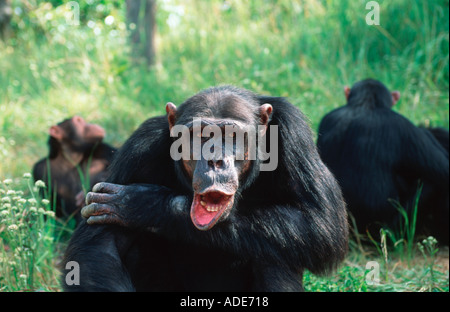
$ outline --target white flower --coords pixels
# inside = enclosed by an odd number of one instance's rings
[[[12,224],[8,226],[8,230],[9,230],[13,231],[18,229],[18,226],[16,224]]]
[[[45,188],[45,183],[41,180],[39,180],[35,182],[35,186],[39,188]]]
[[[34,198],[30,198],[29,200],[28,198],[28,202],[31,204],[36,204],[37,202]]]
[[[3,197],[1,201],[4,203],[10,203],[11,201],[12,200],[8,197]]]
[[[105,24],[108,25],[112,25],[114,22],[115,18],[112,16],[110,15],[106,17],[105,20]]]
[[[50,217],[55,217],[55,212],[53,211],[46,211],[45,214],[46,215]]]

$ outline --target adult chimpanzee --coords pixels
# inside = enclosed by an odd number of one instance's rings
[[[350,89],[346,88],[347,105],[336,109],[325,116],[319,126],[318,148],[322,158],[338,180],[342,188],[345,200],[356,221],[359,231],[370,230],[373,235],[380,224],[396,227],[400,219],[400,214],[392,201],[397,201],[403,207],[411,212],[420,181],[424,183],[418,219],[423,222],[429,214],[434,215],[434,235],[438,236],[443,243],[448,242],[449,230],[449,207],[448,202],[449,168],[448,154],[435,138],[430,131],[416,127],[404,117],[390,109],[400,97],[398,92],[391,92],[379,81],[368,79],[357,83]],[[432,198],[434,205],[428,204]]]
[[[178,109],[171,102],[166,105],[167,115],[149,119],[132,135],[118,152],[111,167],[110,183],[98,183],[86,199],[88,204],[81,213],[88,219],[77,228],[65,253],[66,273],[71,273],[71,261],[78,263],[80,275],[79,286],[70,279],[71,274],[64,275],[63,286],[68,291],[133,291],[175,290],[180,291],[223,291],[227,290],[294,291],[302,290],[302,274],[305,268],[314,273],[324,273],[334,268],[346,254],[348,234],[345,204],[336,181],[321,161],[316,149],[309,126],[300,111],[283,98],[257,95],[249,91],[223,85],[205,90],[185,101]],[[245,157],[241,160],[227,152],[222,159],[208,160],[203,155],[197,160],[183,158],[175,162],[169,154],[175,139],[169,133],[178,125],[187,125],[195,137],[195,117],[200,117],[202,129],[214,125],[222,130],[228,126],[234,126],[237,132],[249,125],[260,130],[270,141],[270,150],[275,149],[274,143],[278,142],[278,167],[273,171],[260,171],[261,157],[251,160],[248,156],[248,134]],[[210,139],[203,137],[201,143],[204,148]],[[279,136],[274,138],[272,131],[278,131]]]
[[[443,128],[439,127],[427,127],[426,130],[431,132],[433,135],[446,151],[449,152],[449,140],[450,134],[449,136],[449,131]]]
[[[81,219],[80,211],[83,205],[84,197],[80,172],[86,182],[90,182],[90,187],[96,183],[106,179],[106,169],[112,160],[113,154],[116,149],[102,142],[106,132],[99,125],[86,123],[82,117],[75,116],[50,127],[48,144],[49,146],[49,153],[48,157],[42,159],[35,164],[33,170],[34,180],[42,180],[50,185],[50,195],[54,195],[52,190],[56,190],[56,215],[59,217],[69,217],[74,216],[78,219]]]

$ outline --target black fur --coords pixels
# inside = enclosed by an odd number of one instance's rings
[[[351,90],[347,105],[336,109],[326,115],[322,120],[319,127],[318,148],[323,160],[338,179],[348,206],[356,220],[359,232],[365,233],[366,229],[371,230],[372,235],[376,235],[380,224],[395,228],[398,224],[400,215],[390,200],[397,201],[411,213],[420,179],[424,184],[422,198],[419,210],[419,221],[425,221],[425,215],[434,215],[433,233],[443,241],[448,243],[449,211],[448,201],[449,167],[448,153],[429,131],[417,127],[404,117],[392,110],[392,98],[387,88],[381,82],[369,79],[357,83]],[[430,204],[429,200],[434,200],[434,204]]]
[[[33,177],[35,181],[42,180],[50,188],[46,190],[51,202],[56,204],[55,208],[56,216],[60,218],[66,218],[75,217],[78,223],[81,218],[79,211],[81,207],[77,207],[75,200],[75,196],[83,190],[78,168],[72,168],[69,172],[65,171],[61,172],[60,168],[51,165],[50,161],[56,157],[59,148],[59,143],[53,138],[49,136],[49,156],[41,159],[33,165]],[[103,160],[110,163],[117,149],[105,143],[99,143],[87,149],[79,166],[83,172],[86,172],[87,165],[93,160]],[[89,176],[91,188],[96,183],[103,181],[106,177],[106,171],[101,173]],[[63,187],[65,191],[64,193],[57,191]],[[41,188],[41,196],[45,196],[44,192]],[[56,199],[53,197],[56,193]]]
[[[449,130],[443,128],[437,127],[429,127],[431,128],[426,128],[426,130],[430,131],[432,134],[446,151],[449,152]]]
[[[93,225],[81,224],[74,233],[65,255],[64,262],[77,261],[80,265],[81,278],[79,286],[67,286],[63,280],[64,289],[68,291],[162,291],[302,291],[302,275],[305,268],[314,273],[322,274],[334,269],[339,262],[343,260],[347,250],[347,223],[345,205],[336,181],[322,162],[317,152],[310,129],[302,113],[284,98],[259,96],[248,91],[226,86],[207,90],[188,100],[178,108],[179,118],[189,118],[198,113],[192,109],[201,97],[207,97],[214,93],[219,93],[217,106],[222,107],[225,97],[219,94],[235,94],[242,100],[241,105],[254,108],[267,102],[273,106],[273,115],[269,125],[278,125],[279,139],[279,166],[274,172],[252,172],[253,183],[243,190],[237,204],[228,218],[207,231],[200,231],[194,227],[189,217],[189,207],[192,200],[192,190],[177,172],[177,164],[170,158],[169,151],[171,141],[167,117],[155,117],[144,122],[120,149],[110,169],[112,174],[108,182],[120,184],[131,184],[138,183],[153,184],[152,189],[157,195],[138,188],[127,197],[127,209],[135,211],[133,218],[142,225],[141,230],[108,225]],[[175,195],[182,195],[187,200],[174,203]],[[142,230],[143,226],[151,229],[152,233]],[[253,166],[253,171],[259,170],[257,166]]]

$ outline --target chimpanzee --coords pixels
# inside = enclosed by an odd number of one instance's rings
[[[430,132],[432,133],[432,134],[446,151],[449,152],[449,143],[450,145],[449,139],[450,135],[449,134],[449,130],[445,129],[441,127],[426,127],[425,129]]]
[[[449,231],[449,203],[448,199],[449,173],[448,153],[430,131],[417,127],[404,117],[390,109],[400,97],[399,92],[391,92],[380,82],[370,78],[356,83],[351,89],[346,88],[347,104],[328,113],[320,122],[317,145],[322,159],[334,174],[340,184],[349,209],[356,220],[358,231],[369,231],[372,235],[376,235],[380,226],[387,226],[393,229],[398,227],[401,219],[397,203],[411,213],[420,183],[423,183],[423,191],[418,210],[418,222],[424,222],[429,215],[434,215],[433,235],[437,236],[443,243],[448,243]]]
[[[80,211],[84,202],[84,197],[82,180],[89,184],[89,190],[95,183],[106,180],[107,168],[112,160],[113,155],[116,149],[107,144],[102,143],[105,133],[104,129],[96,124],[89,124],[81,117],[75,116],[50,127],[48,144],[49,146],[49,155],[36,163],[33,169],[33,175],[35,180],[41,180],[49,185],[49,190],[52,199],[54,194],[54,189],[56,192],[56,216],[67,218],[74,216],[78,222],[81,218]]]
[[[72,237],[64,256],[63,287],[67,291],[302,291],[302,272],[307,269],[314,273],[326,273],[333,269],[346,256],[348,233],[346,209],[339,186],[318,155],[311,131],[302,113],[284,98],[257,95],[250,91],[231,86],[220,86],[204,90],[188,99],[177,108],[172,102],[166,105],[167,116],[154,117],[144,122],[125,143],[118,152],[111,166],[111,175],[107,181],[96,185],[86,198],[88,205],[81,210],[87,221],[80,224]],[[258,147],[266,137],[270,153],[277,149],[278,162],[276,167],[263,169],[262,165],[272,160],[249,156],[250,130],[245,135],[244,158],[237,158],[237,132],[253,129],[262,135]],[[190,142],[197,137],[201,138],[202,154],[195,160],[193,155],[194,143],[188,145],[188,155],[174,161],[170,148],[179,138],[173,132],[179,125],[185,125]],[[220,157],[206,158],[203,151],[213,138],[205,133],[207,127],[220,129],[218,135],[222,141]],[[79,265],[79,285],[70,279],[73,262]],[[234,137],[231,150],[222,144],[226,137]],[[233,127],[235,133],[227,133],[227,126]]]

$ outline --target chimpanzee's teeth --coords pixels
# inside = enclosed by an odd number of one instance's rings
[[[216,204],[212,203],[211,204],[206,200],[205,199],[203,195],[201,195],[197,203],[199,203],[206,211],[211,212],[217,212],[223,208],[224,206],[220,204]],[[229,204],[228,202],[227,207]]]
[[[207,211],[212,212],[217,212],[219,210],[219,206],[212,206],[208,205],[205,207]]]

